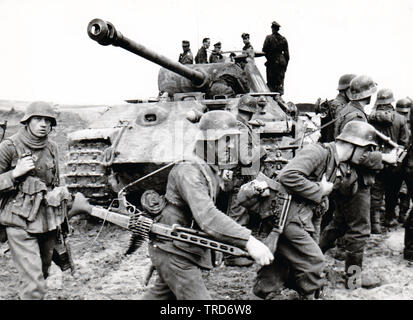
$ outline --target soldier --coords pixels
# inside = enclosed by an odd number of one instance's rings
[[[288,44],[287,40],[283,36],[278,33],[280,26],[276,21],[273,21],[271,26],[272,30],[272,34],[267,36],[264,42],[262,51],[264,52],[267,59],[266,63],[265,63],[267,75],[267,84],[271,91],[278,92],[282,95],[284,94],[284,80],[285,74],[288,64],[290,58],[289,53]]]
[[[52,253],[57,241],[57,230],[64,220],[61,212],[53,210],[46,203],[47,193],[59,185],[58,149],[56,144],[48,139],[48,135],[56,124],[56,116],[50,104],[45,102],[33,102],[28,106],[24,115],[20,122],[24,125],[17,133],[3,141],[0,145],[0,224],[6,226],[7,237],[12,256],[21,277],[22,283],[20,294],[20,299],[43,299],[47,288],[45,279],[47,278],[52,259]]]
[[[241,35],[244,45],[242,49],[242,51],[248,55],[248,57],[254,58],[254,51],[253,47],[250,42],[250,35],[247,33],[242,33],[242,35]]]
[[[413,210],[410,210],[404,224],[405,229],[404,246],[404,259],[413,262]],[[411,145],[410,145],[405,161],[403,165],[405,173],[405,179],[409,195],[411,199],[413,196],[413,149]],[[402,101],[405,106],[410,105],[406,102],[411,102],[410,107],[413,107],[413,102],[409,97],[406,101]],[[410,124],[413,123],[413,113],[410,109]],[[413,134],[410,132],[411,138]]]
[[[348,104],[336,113],[336,118],[340,118],[335,122],[334,133],[335,139],[342,131],[346,123],[353,120],[368,122],[368,118],[363,108],[371,102],[371,97],[377,90],[377,85],[369,76],[361,75],[356,77],[351,80],[350,85],[347,91],[347,95],[351,101]]]
[[[343,74],[339,79],[337,90],[339,92],[335,98],[321,105],[321,110],[319,111],[325,115],[321,119],[321,124],[322,126],[336,118],[340,110],[346,105],[350,102],[346,92],[350,85],[351,80],[357,76],[353,74]],[[329,125],[321,130],[321,142],[329,142],[334,141],[334,125]]]
[[[371,189],[371,233],[376,234],[381,234],[381,207],[384,196],[385,202],[384,226],[388,227],[393,227],[397,225],[395,210],[397,203],[398,195],[403,179],[402,166],[393,166],[385,165],[384,169],[379,172],[376,176],[375,181]],[[409,136],[406,119],[395,111],[393,105],[391,104],[394,100],[393,93],[390,89],[382,89],[378,91],[376,103],[376,110],[370,114],[369,119],[370,123],[379,131],[398,144],[406,148],[409,141]],[[388,152],[392,149],[386,144],[381,144],[378,149],[383,152]]]
[[[214,44],[214,48],[212,52],[211,53],[209,60],[209,63],[215,63],[222,62],[223,58],[222,54],[221,53],[221,42],[216,42],[218,43]]]
[[[238,109],[237,119],[239,128],[241,133],[240,140],[240,163],[234,170],[231,186],[227,196],[228,200],[226,211],[230,217],[243,226],[251,228],[250,223],[252,212],[250,212],[244,207],[240,205],[237,199],[237,195],[240,187],[244,184],[253,179],[258,173],[260,165],[260,160],[265,154],[265,150],[260,147],[260,143],[259,136],[253,131],[249,122],[257,111],[257,99],[247,94],[241,97],[237,107]],[[246,257],[238,257],[227,255],[224,261],[227,266],[248,266],[254,262]]]
[[[400,189],[399,196],[399,213],[398,222],[404,224],[408,211],[410,207],[410,197],[407,188],[406,182],[404,180]],[[410,139],[410,114],[412,106],[412,102],[407,99],[408,98],[404,98],[398,100],[396,104],[396,111],[401,115],[406,118],[409,135],[409,141]]]
[[[195,57],[195,63],[198,64],[203,64],[208,63],[207,49],[210,47],[210,39],[208,38],[204,38],[203,41],[202,47],[198,50],[197,54]]]
[[[191,227],[202,230],[215,239],[229,243],[245,249],[257,263],[264,265],[268,264],[273,260],[273,255],[265,245],[253,237],[250,230],[241,226],[222,212],[217,209],[214,203],[221,189],[225,187],[226,170],[233,168],[237,161],[236,145],[240,133],[236,119],[230,112],[218,110],[208,112],[202,116],[199,126],[201,131],[197,139],[194,157],[192,161],[186,161],[174,166],[169,175],[166,194],[167,204],[157,221],[170,225],[178,224],[184,227]],[[142,299],[211,299],[202,279],[201,269],[212,269],[211,250],[183,242],[159,238],[151,239],[149,250],[152,262],[157,271],[157,278],[153,287],[144,295]]]
[[[335,204],[335,210],[332,221],[322,232],[320,240],[320,247],[323,253],[334,246],[335,241],[339,238],[344,236],[345,256],[345,268],[346,288],[353,289],[360,286],[367,287],[377,286],[380,282],[379,279],[361,274],[364,250],[365,245],[370,234],[370,187],[372,183],[373,171],[383,169],[383,162],[391,164],[395,164],[397,160],[397,155],[393,150],[390,154],[385,154],[378,151],[373,151],[357,154],[361,150],[357,146],[361,147],[366,146],[374,147],[377,145],[374,139],[376,134],[375,128],[364,121],[354,120],[346,124],[336,140],[346,141],[355,145],[351,158],[351,163],[348,162],[340,165],[340,172],[341,180],[340,187],[336,189]],[[349,97],[353,99],[361,97],[363,95],[353,95]],[[355,271],[357,273],[355,277],[352,276]],[[356,285],[351,281],[357,280]]]
[[[178,63],[179,62],[183,64],[193,64],[193,57],[192,53],[190,49],[190,42],[186,40],[183,40],[182,43],[182,47],[183,51],[184,52],[179,55]]]
[[[277,292],[285,284],[307,298],[312,298],[317,295],[324,283],[322,275],[324,267],[324,257],[317,243],[320,217],[327,207],[328,203],[327,196],[341,184],[341,164],[345,162],[359,163],[364,154],[374,142],[374,130],[369,124],[355,121],[348,123],[344,132],[333,142],[323,144],[319,143],[307,145],[283,168],[276,178],[292,197],[284,230],[279,239],[274,261],[270,266],[266,266],[259,270],[254,287],[254,293],[263,299],[271,292]],[[239,198],[251,201],[251,188],[256,182],[254,181],[241,187]],[[355,135],[351,139],[348,135],[349,131]],[[262,190],[254,193],[259,195]]]

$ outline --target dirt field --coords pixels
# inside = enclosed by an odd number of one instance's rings
[[[113,225],[106,223],[102,226],[102,222],[90,221],[83,217],[76,217],[71,221],[75,232],[69,237],[76,268],[74,277],[67,271],[63,272],[53,263],[48,281],[49,290],[45,299],[55,300],[59,299],[72,300],[134,300],[139,298],[147,288],[143,286],[143,281],[150,263],[147,253],[147,246],[146,242],[138,251],[129,256],[123,255],[128,246],[130,233]],[[344,266],[344,262],[336,260],[328,254],[327,259],[328,284],[323,299],[330,300],[363,300],[388,299],[409,300],[413,299],[413,265],[402,259],[404,229],[399,228],[383,235],[375,235],[371,237],[367,250],[365,262],[365,272],[372,273],[380,276],[383,281],[381,286],[370,290],[361,288],[351,291],[344,288],[344,282],[339,278]],[[250,292],[255,275],[256,266],[248,267],[227,267],[222,265],[209,272],[204,272],[204,278],[213,298],[220,300],[249,300],[253,299]],[[11,258],[10,252],[4,253],[7,249],[7,244],[2,244],[0,250],[0,300],[11,300],[18,299],[18,285],[19,277]],[[286,288],[276,299],[298,299],[297,293]],[[149,284],[150,286],[155,278],[155,273]]]
[[[56,265],[52,265],[48,282],[49,290],[45,299],[90,300],[106,300],[110,299],[123,300],[137,300],[147,289],[142,283],[150,264],[145,243],[137,252],[129,256],[123,255],[128,246],[130,233],[113,225],[99,221],[92,221],[80,216],[72,219],[73,233],[69,238],[77,271],[73,277],[67,270],[64,274]],[[413,265],[402,258],[404,229],[399,227],[380,235],[372,235],[369,241],[364,264],[365,272],[377,275],[382,279],[382,286],[372,289],[357,289],[352,291],[345,289],[341,277],[345,262],[336,260],[330,256],[332,252],[327,253],[327,274],[328,282],[323,299],[331,300],[388,299],[413,299]],[[205,282],[213,298],[221,300],[248,300],[253,299],[250,292],[256,271],[256,265],[248,268],[226,267],[222,265],[209,272],[204,273]],[[18,300],[18,291],[19,277],[7,248],[7,244],[1,244],[0,249],[0,300]],[[57,127],[53,139],[59,143],[62,163],[66,149],[65,139],[68,132],[81,128],[87,123],[86,119],[75,112],[60,112],[59,123],[65,123],[66,127]],[[5,118],[9,121],[8,136],[16,130],[25,103],[11,103],[0,101],[0,119]],[[287,289],[276,299],[296,299],[299,297],[292,291]],[[153,276],[150,284],[155,280]]]

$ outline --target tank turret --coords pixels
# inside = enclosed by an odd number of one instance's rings
[[[241,97],[248,93],[260,101],[260,109],[253,118],[255,125],[252,129],[261,135],[261,144],[266,150],[268,155],[265,166],[275,175],[294,155],[295,147],[288,145],[296,138],[300,131],[300,125],[292,114],[292,108],[279,99],[279,94],[269,90],[253,59],[248,57],[228,62],[187,65],[181,64],[155,52],[125,37],[109,22],[94,18],[88,25],[87,31],[90,38],[104,46],[113,45],[124,49],[161,66],[158,76],[158,88],[160,93],[156,99],[128,100],[137,102],[110,106],[96,117],[90,119],[86,129],[68,133],[68,144],[69,148],[65,171],[65,179],[68,187],[73,193],[80,192],[90,199],[90,203],[109,204],[119,191],[128,185],[128,200],[138,205],[146,191],[150,190],[151,200],[154,194],[161,195],[165,193],[166,182],[170,167],[159,172],[157,170],[166,165],[189,158],[193,154],[195,138],[199,131],[197,119],[204,113],[216,109],[224,109],[237,115]],[[139,180],[149,174],[151,179]]]

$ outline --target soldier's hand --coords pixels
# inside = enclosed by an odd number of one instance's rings
[[[248,241],[246,245],[246,248],[249,254],[255,261],[257,263],[262,266],[270,264],[274,259],[274,256],[266,245],[252,236],[250,236]]]
[[[323,196],[328,195],[332,192],[334,184],[331,182],[327,181],[325,174],[322,176],[322,180],[320,182],[320,187],[322,195]]]
[[[398,153],[396,148],[393,148],[390,153],[382,153],[382,161],[387,163],[390,164],[396,164],[397,162],[398,157]]]
[[[13,170],[12,173],[13,178],[17,178],[21,176],[22,176],[35,168],[34,162],[31,156],[29,156],[22,158],[18,159],[16,166]]]

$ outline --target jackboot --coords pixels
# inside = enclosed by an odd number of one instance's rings
[[[413,216],[411,212],[406,220],[404,225],[405,229],[404,246],[404,259],[413,262]]]
[[[377,210],[378,211],[375,211],[371,212],[371,233],[374,234],[381,234],[382,232],[381,227],[381,223],[380,218],[381,212]]]
[[[404,224],[405,222],[406,221],[408,208],[404,207],[400,207],[399,215],[398,217],[398,221],[400,224]]]
[[[346,288],[351,290],[356,289],[361,287],[369,289],[372,288],[377,287],[381,285],[381,280],[377,276],[368,274],[362,272],[363,253],[355,253],[347,251],[346,253],[345,268],[345,284]]]
[[[395,215],[394,211],[392,212],[387,212],[386,210],[385,217],[384,226],[389,228],[396,227],[398,224],[397,220],[395,219]]]

